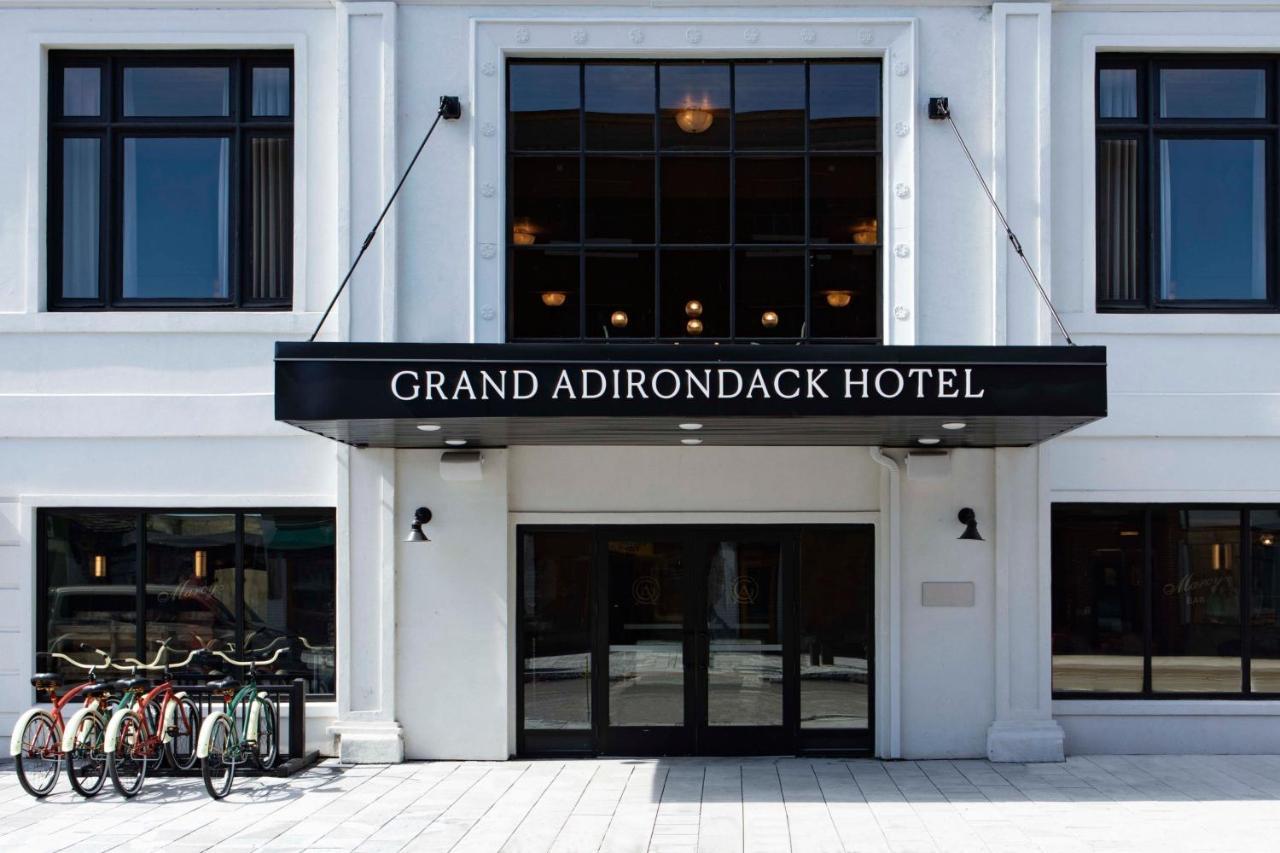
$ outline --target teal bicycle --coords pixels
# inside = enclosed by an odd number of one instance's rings
[[[261,770],[273,769],[279,754],[278,733],[278,713],[275,705],[257,685],[257,667],[273,664],[287,649],[281,646],[270,658],[260,661],[238,661],[219,651],[210,652],[231,664],[247,670],[243,685],[230,676],[208,683],[224,697],[224,710],[211,713],[202,723],[198,740],[197,751],[207,792],[213,799],[222,799],[229,794],[238,768],[247,764]]]

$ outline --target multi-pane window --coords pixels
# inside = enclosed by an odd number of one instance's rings
[[[48,306],[52,309],[288,309],[291,305],[293,85],[291,53],[266,51],[150,52],[111,53],[56,51],[50,53],[49,150]]]
[[[1280,507],[1064,504],[1053,507],[1052,552],[1052,605],[1053,691],[1057,696],[1239,696],[1280,694]]]
[[[871,342],[880,338],[881,198],[881,71],[879,61],[515,61],[508,66],[508,336],[515,340],[697,340],[839,339]]]
[[[1279,303],[1280,291],[1273,282],[1275,159],[1280,127],[1277,123],[1277,60],[1271,57],[1182,55],[1101,55],[1097,59],[1097,303],[1100,310],[1273,310]]]
[[[119,662],[128,657],[151,660],[159,653],[173,660],[185,657],[188,650],[211,646],[239,658],[271,656],[281,646],[287,650],[272,668],[275,673],[306,679],[311,694],[334,693],[335,635],[335,515],[333,509],[193,510],[154,510],[61,509],[39,511],[38,648],[43,652],[59,652],[86,663],[101,660],[88,649],[103,649]],[[41,653],[35,666],[78,677],[84,671]]]

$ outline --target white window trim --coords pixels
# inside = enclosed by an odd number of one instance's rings
[[[1063,314],[1063,321],[1074,334],[1106,335],[1157,334],[1238,335],[1274,334],[1280,331],[1280,316],[1273,313],[1126,312],[1122,313],[1099,312],[1097,306],[1096,140],[1097,136],[1095,79],[1098,53],[1280,53],[1280,43],[1274,35],[1218,35],[1190,36],[1182,34],[1104,34],[1084,36],[1082,40],[1081,77],[1081,177],[1083,182],[1080,211],[1084,260],[1080,299],[1083,311]]]
[[[917,108],[916,29],[913,19],[872,18],[864,19],[607,20],[593,19],[472,19],[472,62],[469,112],[473,164],[471,194],[471,341],[497,343],[506,342],[506,127],[505,66],[508,59],[518,57],[581,59],[610,58],[682,59],[701,58],[879,58],[883,63],[882,119],[883,277],[881,282],[883,344],[914,345],[916,338],[916,129],[921,113]]]
[[[19,331],[44,333],[233,332],[284,335],[308,333],[320,314],[306,309],[307,274],[309,91],[307,36],[297,31],[242,31],[226,32],[178,31],[136,33],[86,32],[33,33],[29,37],[32,67],[40,68],[34,113],[39,120],[28,162],[39,166],[27,172],[37,185],[29,188],[28,198],[35,200],[36,210],[27,218],[27,255],[25,311],[18,313],[0,313],[0,332]],[[48,126],[49,50],[145,50],[149,49],[228,50],[280,49],[293,51],[294,76],[292,288],[293,304],[291,311],[268,312],[240,311],[150,311],[52,312],[48,310],[48,262],[45,236],[48,213]]]

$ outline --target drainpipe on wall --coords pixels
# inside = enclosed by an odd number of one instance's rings
[[[877,620],[884,621],[883,646],[887,652],[882,659],[887,668],[886,714],[877,716],[877,731],[883,718],[885,722],[884,750],[879,749],[880,738],[877,734],[877,751],[882,758],[896,759],[902,757],[901,740],[901,655],[901,536],[900,532],[901,512],[901,467],[897,460],[884,454],[880,447],[869,447],[871,458],[887,472],[887,495],[881,491],[881,530],[886,544],[881,554],[887,557],[886,571],[882,575],[888,582],[884,584],[877,584],[877,589],[885,589],[882,606],[878,607]],[[881,637],[877,636],[877,648],[881,647]]]

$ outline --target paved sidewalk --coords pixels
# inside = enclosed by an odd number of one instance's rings
[[[418,851],[762,851],[1063,851],[1280,851],[1280,756],[1077,757],[1058,765],[997,765],[982,761],[877,762],[872,760],[726,759],[440,762],[344,768],[330,761],[289,780],[241,780],[226,802],[209,801],[198,779],[150,779],[140,797],[126,803],[107,790],[92,802],[73,795],[64,777],[48,800],[37,802],[23,794],[10,763],[0,767],[0,850],[133,850],[144,851],[251,850]]]

